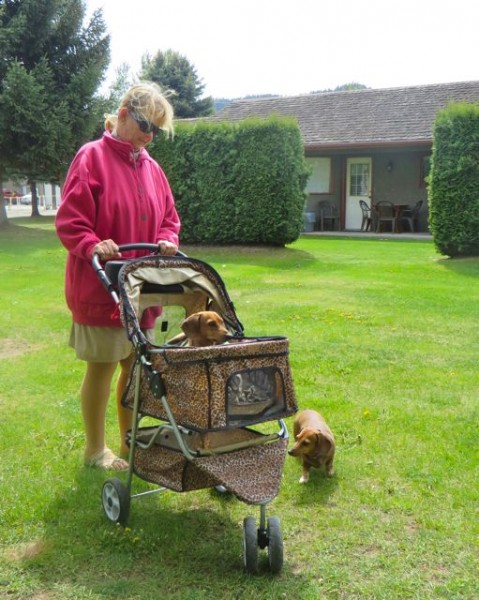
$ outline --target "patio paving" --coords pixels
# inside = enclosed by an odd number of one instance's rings
[[[304,232],[300,235],[307,237],[333,237],[352,238],[375,239],[409,240],[413,240],[432,241],[432,234],[425,232],[419,232],[415,233],[407,232],[398,233],[384,232],[378,233],[374,232],[350,231],[315,231],[311,232]]]

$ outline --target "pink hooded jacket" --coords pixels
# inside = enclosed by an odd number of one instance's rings
[[[87,143],[80,149],[71,164],[62,191],[62,199],[55,221],[58,236],[68,252],[65,286],[66,301],[76,323],[93,326],[122,327],[120,320],[112,317],[115,307],[111,297],[101,284],[91,264],[91,257],[94,246],[102,240],[113,239],[118,245],[137,242],[156,243],[160,240],[167,240],[177,245],[180,223],[169,184],[163,171],[143,147],[135,159],[131,144],[115,139],[109,132],[105,132],[100,140]],[[144,254],[146,252],[124,252],[121,257],[129,258]],[[143,322],[142,326],[151,327],[153,322]]]

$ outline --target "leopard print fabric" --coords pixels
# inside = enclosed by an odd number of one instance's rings
[[[286,338],[243,338],[233,343],[219,346],[152,349],[150,357],[151,368],[160,374],[166,393],[167,402],[178,424],[197,431],[211,431],[243,426],[288,417],[298,410],[288,358],[288,342]],[[139,413],[164,420],[168,420],[160,400],[151,389],[148,378],[142,372],[140,382]],[[258,374],[270,384],[267,390],[261,389],[256,398],[240,402],[233,392],[230,379],[241,377],[250,381],[245,375],[253,373],[258,380]],[[124,405],[133,408],[138,364],[134,364],[123,401]]]
[[[136,448],[134,453],[133,470],[140,478],[178,492],[190,491],[223,485],[240,500],[248,504],[257,504],[269,502],[278,495],[280,487],[284,462],[287,448],[287,439],[280,438],[276,441],[220,455],[196,458],[190,461],[179,451],[155,445],[148,449]]]

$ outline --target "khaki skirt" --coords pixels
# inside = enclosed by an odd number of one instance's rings
[[[129,357],[133,350],[133,345],[128,339],[125,328],[90,326],[72,323],[69,341],[69,345],[75,350],[77,358],[89,362],[118,362]],[[146,331],[145,334],[149,339],[151,331]]]

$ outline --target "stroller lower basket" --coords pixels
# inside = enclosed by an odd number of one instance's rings
[[[149,448],[136,447],[133,465],[134,473],[143,479],[179,492],[196,490],[222,485],[244,502],[250,504],[259,504],[270,501],[278,495],[287,446],[287,439],[279,438],[274,441],[237,450],[216,456],[205,456],[188,460],[180,450],[155,443]],[[212,443],[215,443],[214,436],[229,436],[229,442],[255,440],[263,434],[249,429],[238,429],[234,431],[207,434],[213,436]],[[141,428],[138,433],[138,438],[146,441],[156,428]]]

